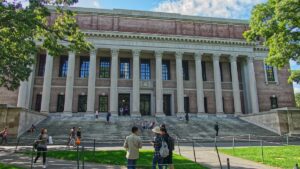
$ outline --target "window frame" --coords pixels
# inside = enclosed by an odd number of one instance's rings
[[[170,67],[170,60],[162,60],[162,80],[171,80]]]
[[[57,104],[56,111],[59,112],[63,112],[64,110],[65,95],[61,94],[60,93],[57,97]]]
[[[190,113],[190,100],[189,96],[184,96],[184,111],[188,113]]]
[[[68,65],[68,56],[60,56],[60,60],[59,71],[59,77],[67,77]]]
[[[109,57],[101,57],[99,63],[99,78],[110,78],[111,64],[111,58]]]
[[[80,58],[79,73],[79,77],[82,78],[88,78],[89,74],[90,60],[88,57],[82,56]]]
[[[87,112],[87,95],[78,95],[78,104],[77,111],[80,112]],[[81,109],[80,103],[81,99],[81,97],[85,97],[85,101],[84,99],[85,105],[82,105],[86,107],[82,107],[84,108],[82,110],[84,111],[80,111]]]
[[[202,73],[202,79],[203,81],[207,81],[206,68],[206,62],[205,61],[201,61]]]
[[[41,110],[41,104],[42,98],[42,94],[36,94],[35,106],[34,110],[40,112]]]
[[[141,59],[140,64],[140,79],[143,80],[151,80],[151,64],[150,59]]]
[[[131,79],[131,65],[130,58],[120,58],[119,71],[119,78],[122,79],[128,80]],[[128,64],[128,66],[125,65]]]
[[[269,65],[265,64],[265,68],[266,76],[268,82],[276,82],[275,76],[275,72],[274,67]]]
[[[39,76],[43,77],[45,72],[46,60],[46,55],[42,54],[39,55],[39,60],[38,71],[37,76]]]
[[[183,60],[182,63],[183,76],[183,80],[188,81],[189,81],[189,61],[187,60]]]
[[[108,102],[109,104],[108,96],[106,95],[100,95],[99,98],[99,104],[98,111],[101,112],[108,112]],[[104,98],[107,100],[102,100]],[[102,107],[102,106],[104,106],[103,110]]]

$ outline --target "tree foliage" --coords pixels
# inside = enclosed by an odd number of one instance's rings
[[[300,93],[296,93],[295,96],[296,106],[299,107],[300,107]]]
[[[24,6],[24,0],[22,0],[23,4],[19,1],[15,0],[15,1],[0,0],[0,86],[6,87],[7,89],[12,90],[17,89],[21,81],[27,80],[31,72],[31,66],[34,64],[35,60],[32,56],[36,54],[41,48],[47,50],[50,55],[57,56],[67,50],[80,50],[86,51],[92,48],[92,45],[85,40],[84,34],[80,31],[75,18],[75,13],[69,10],[63,9],[67,6],[77,3],[78,0],[27,0],[28,5]],[[48,5],[55,6],[55,11],[58,15],[52,25],[49,24],[49,18],[51,14],[47,6]]]
[[[255,41],[259,38],[265,39],[264,45],[269,48],[269,52],[268,56],[266,60],[267,64],[280,68],[289,63],[290,59],[300,63],[300,0],[268,0],[267,2],[257,5],[253,8],[252,13],[250,20],[250,29],[244,33],[244,37],[249,41]]]
[[[299,84],[300,84],[300,70],[292,70],[291,73],[291,75],[288,80],[289,83],[295,82]]]

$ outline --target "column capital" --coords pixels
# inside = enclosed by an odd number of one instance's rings
[[[176,51],[175,55],[176,57],[176,59],[182,59],[183,55],[184,52],[180,51]]]
[[[134,57],[139,57],[141,50],[139,49],[132,49],[133,58]]]
[[[212,57],[213,55],[213,60],[215,61],[219,61],[221,54],[219,53],[213,53]]]
[[[161,58],[164,52],[165,51],[160,50],[156,50],[155,53],[155,57],[158,58],[160,57]]]
[[[204,53],[200,52],[196,52],[194,55],[195,60],[201,60]]]
[[[233,54],[229,56],[230,62],[236,62],[238,55],[239,54]]]
[[[112,57],[117,56],[119,52],[119,49],[117,48],[111,48],[111,53]]]
[[[253,56],[248,56],[247,59],[248,62],[253,62],[255,57]]]
[[[97,53],[97,48],[92,49],[90,51],[90,55],[96,55]]]

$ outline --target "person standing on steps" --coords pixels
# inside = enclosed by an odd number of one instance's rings
[[[110,120],[111,114],[110,112],[107,112],[106,119],[107,124],[110,124]]]
[[[97,109],[95,113],[95,118],[98,119],[99,113]]]
[[[1,133],[0,131],[0,135],[2,138],[0,146],[1,145],[2,145],[4,141],[4,144],[7,144],[8,130],[6,126],[3,131],[2,129]]]
[[[189,121],[189,115],[187,111],[185,114],[186,123],[190,122]]]
[[[124,144],[124,147],[127,151],[126,157],[128,162],[127,164],[128,169],[136,169],[136,163],[139,158],[139,149],[142,148],[142,143],[141,139],[138,135],[138,127],[134,126],[131,131],[132,131],[132,134],[126,137]]]
[[[217,121],[214,126],[214,129],[216,133],[216,136],[218,136],[219,130],[219,125]]]
[[[37,143],[37,155],[34,161],[33,165],[35,165],[37,161],[41,155],[42,153],[43,159],[43,168],[46,168],[46,160],[47,150],[47,146],[48,138],[47,129],[41,129],[41,132],[36,141]]]

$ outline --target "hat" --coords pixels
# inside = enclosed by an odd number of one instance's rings
[[[155,133],[160,134],[160,127],[157,126],[153,128],[152,131]]]

